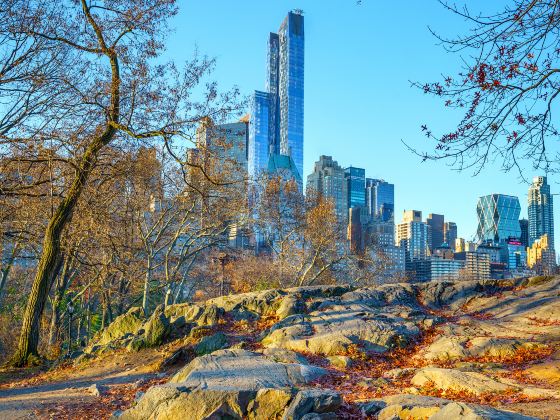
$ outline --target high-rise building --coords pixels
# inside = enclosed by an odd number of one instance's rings
[[[382,220],[386,221],[393,217],[394,211],[394,185],[383,180],[366,178],[366,185],[365,189],[366,205],[368,209],[368,213],[371,217],[378,216],[382,218]]]
[[[303,173],[303,129],[304,107],[304,18],[300,11],[293,11],[288,13],[281,25],[277,34],[273,33],[269,34],[267,68],[268,68],[267,87],[269,101],[267,122],[268,128],[269,145],[268,149],[270,153],[286,155],[292,158],[301,177]]]
[[[207,170],[211,170],[211,173],[217,172],[226,174],[232,179],[240,179],[244,178],[248,168],[247,153],[247,149],[249,133],[247,121],[241,121],[233,123],[221,124],[214,124],[212,120],[207,117],[198,128],[196,134],[196,145],[200,155],[204,161],[203,164]],[[214,168],[208,168],[209,165]]]
[[[428,225],[422,221],[422,212],[415,210],[405,210],[403,214],[403,221],[396,226],[396,245],[404,248],[406,252],[407,271],[411,271],[414,269],[412,263],[415,259],[425,259],[429,253],[428,238]]]
[[[365,247],[364,236],[363,234],[364,232],[361,220],[362,207],[352,207],[348,210],[349,214],[347,232],[347,238],[350,244],[350,249],[352,253],[358,254],[362,253]]]
[[[347,203],[348,208],[357,207],[365,207],[365,169],[361,168],[351,167],[345,168],[345,175],[347,183]]]
[[[520,241],[526,249],[529,245],[529,221],[526,219],[520,219],[519,222],[521,232]]]
[[[431,232],[430,244],[430,248],[432,251],[441,246],[444,242],[444,216],[439,214],[434,214],[430,213],[425,221],[430,228]]]
[[[509,238],[520,238],[521,232],[519,221],[519,216],[521,210],[518,197],[500,194],[491,194],[479,198],[477,205],[478,224],[477,235],[479,242],[492,242],[496,244],[503,243]]]
[[[532,246],[535,241],[544,235],[548,235],[548,243],[550,248],[554,250],[554,231],[553,208],[553,198],[550,192],[550,187],[547,183],[547,178],[544,176],[536,176],[533,180],[528,192],[528,203],[529,237],[528,246]]]
[[[315,163],[314,170],[307,178],[307,194],[311,195],[315,193],[325,198],[332,200],[334,205],[338,220],[342,222],[346,222],[348,216],[347,195],[347,183],[345,177],[345,172],[343,168],[339,166],[337,162],[333,160],[331,156],[320,156],[319,160]]]
[[[444,242],[448,244],[451,248],[458,236],[457,226],[455,222],[445,222],[444,225]]]
[[[534,241],[531,247],[527,248],[527,266],[535,271],[539,274],[553,274],[556,263],[555,251],[552,247],[547,234],[544,234],[542,237]]]
[[[454,259],[464,261],[464,266],[461,278],[465,280],[487,280],[491,278],[490,259],[489,254],[485,253],[472,252],[466,251],[468,252],[459,252],[454,254]]]
[[[249,133],[247,150],[248,160],[248,172],[249,176],[252,180],[256,180],[267,167],[270,153],[269,150],[269,95],[267,92],[255,91],[251,99],[251,107],[249,127]]]

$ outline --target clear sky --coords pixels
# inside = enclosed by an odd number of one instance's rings
[[[421,210],[424,217],[431,213],[445,214],[446,220],[457,222],[459,236],[472,240],[477,227],[476,204],[478,196],[494,193],[517,195],[520,200],[523,218],[527,213],[527,184],[520,180],[516,172],[504,173],[498,165],[490,166],[475,178],[472,171],[456,172],[445,162],[421,162],[419,158],[407,151],[402,140],[418,148],[430,148],[430,143],[421,133],[420,126],[426,123],[437,132],[453,130],[454,118],[443,107],[440,100],[427,96],[410,86],[410,80],[425,82],[439,80],[441,74],[455,75],[460,68],[460,56],[445,53],[427,27],[451,36],[465,29],[465,22],[445,10],[436,0],[409,0],[400,2],[365,0],[358,6],[354,0],[179,0],[180,12],[173,22],[175,30],[168,41],[167,56],[179,62],[189,59],[196,46],[201,52],[218,58],[214,77],[224,89],[236,85],[248,96],[253,90],[264,90],[266,77],[266,60],[268,32],[276,32],[288,10],[303,9],[305,18],[305,120],[304,135],[305,180],[320,154],[331,155],[344,167],[352,165],[365,168],[368,177],[385,179],[395,184],[396,222],[400,221],[403,209]],[[503,0],[492,1],[468,0],[469,8],[476,10],[503,5]],[[560,190],[555,176],[548,179],[554,193]],[[529,171],[524,174],[529,179],[538,174]],[[556,210],[555,226],[560,226]]]

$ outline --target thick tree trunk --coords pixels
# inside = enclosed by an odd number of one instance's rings
[[[56,343],[59,331],[60,317],[60,305],[65,292],[68,286],[68,274],[69,258],[65,258],[61,273],[57,280],[54,297],[52,301],[52,311],[50,327],[49,329],[48,344],[51,349]]]
[[[120,76],[118,59],[114,51],[107,51],[99,29],[82,1],[88,19],[94,28],[110,62],[112,79],[110,97],[111,101],[110,118],[106,123],[104,131],[99,136],[92,139],[78,163],[74,178],[66,196],[59,204],[48,223],[43,242],[42,251],[24,315],[18,346],[16,351],[10,360],[9,364],[18,367],[23,366],[28,363],[30,356],[38,357],[39,328],[40,320],[50,288],[60,266],[61,258],[60,244],[63,230],[70,221],[74,210],[88,178],[95,165],[96,160],[100,150],[112,140],[116,132],[115,124],[118,124],[120,111]]]

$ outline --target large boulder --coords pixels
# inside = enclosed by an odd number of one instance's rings
[[[326,306],[321,310],[315,311],[306,316],[293,315],[286,318],[278,325],[271,329],[262,342],[265,347],[278,347],[303,352],[309,352],[328,356],[345,354],[351,345],[356,345],[366,350],[382,352],[405,345],[420,334],[420,329],[413,323],[389,314],[380,314],[363,305],[355,303],[347,304],[339,304],[333,303]]]
[[[412,384],[419,387],[428,386],[433,386],[438,389],[456,391],[463,391],[477,395],[488,393],[498,393],[521,390],[520,388],[513,385],[500,382],[480,373],[474,372],[465,372],[453,369],[435,368],[423,368],[416,373],[411,380]]]
[[[170,383],[180,383],[188,388],[209,389],[232,389],[255,390],[263,388],[279,388],[303,385],[325,374],[325,369],[305,364],[276,362],[259,353],[237,349],[233,350],[220,350],[208,355],[196,358],[171,378]]]
[[[224,348],[227,344],[227,338],[225,334],[219,331],[218,333],[208,336],[203,337],[198,344],[194,347],[195,353],[199,356],[211,353],[217,350]]]
[[[165,316],[163,305],[159,305],[155,310],[149,319],[145,324],[143,328],[144,330],[143,338],[145,347],[154,347],[162,344],[164,340],[170,332],[170,324],[169,319]]]
[[[361,404],[363,416],[375,416],[379,420],[407,419],[408,420],[456,420],[528,420],[534,418],[507,411],[495,409],[490,407],[484,407],[474,404],[457,403],[447,399],[416,395],[402,394],[385,397],[379,400],[375,400]]]
[[[110,325],[99,332],[93,341],[95,345],[102,346],[107,344],[113,341],[124,337],[128,335],[135,335],[142,326],[144,319],[142,308],[138,307],[133,307],[127,312],[117,317]]]

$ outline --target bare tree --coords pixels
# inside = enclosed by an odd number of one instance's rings
[[[172,152],[175,137],[191,139],[190,132],[203,117],[210,115],[218,118],[231,112],[238,92],[218,96],[215,82],[203,87],[200,102],[191,98],[192,89],[199,84],[213,67],[213,60],[196,57],[180,71],[172,64],[156,64],[155,59],[163,49],[163,38],[167,32],[167,22],[177,11],[173,0],[135,0],[124,2],[105,0],[55,1],[9,0],[0,6],[0,55],[8,71],[0,72],[1,99],[4,103],[17,104],[15,109],[1,110],[0,153],[5,154],[0,172],[17,175],[0,183],[0,194],[39,194],[36,189],[46,183],[58,189],[54,206],[45,231],[35,277],[25,313],[17,351],[10,362],[18,367],[36,358],[39,335],[39,323],[49,290],[61,266],[61,239],[71,219],[90,176],[99,163],[103,149],[111,144],[115,147],[132,147],[136,144],[159,140]],[[33,166],[58,162],[62,168],[49,179],[30,177],[20,169],[22,164]],[[43,157],[39,151],[43,145],[49,145],[50,155]],[[14,54],[21,58],[12,60]]]
[[[559,155],[554,145],[559,133],[553,116],[560,91],[560,3],[555,0],[511,0],[501,11],[488,15],[471,12],[468,8],[445,2],[441,4],[451,13],[465,20],[470,26],[469,31],[452,39],[436,35],[446,50],[460,56],[464,67],[456,76],[444,75],[442,81],[431,83],[413,83],[419,88],[442,99],[444,107],[461,111],[463,116],[455,130],[438,136],[426,125],[421,126],[424,134],[435,141],[435,152],[417,152],[424,159],[450,159],[459,169],[472,168],[477,174],[490,161],[500,161],[505,170],[516,168],[522,173],[524,162],[532,163],[533,168],[548,171],[558,171]]]

